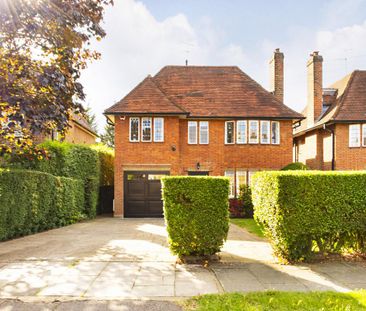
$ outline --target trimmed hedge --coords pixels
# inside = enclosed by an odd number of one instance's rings
[[[309,167],[306,165],[300,162],[293,162],[295,163],[291,163],[287,165],[281,169],[282,171],[293,170],[309,170]]]
[[[56,177],[50,174],[36,171],[22,170],[0,170],[0,240],[2,240],[37,232],[73,223],[83,218],[84,195],[83,182],[63,177]]]
[[[114,184],[114,149],[108,147],[102,144],[99,144],[91,146],[92,149],[96,151],[99,157],[100,167],[100,186],[113,186]]]
[[[220,177],[199,177],[174,176],[162,178],[162,189],[164,204],[164,215],[167,226],[170,248],[173,253],[181,257],[186,255],[203,256],[212,255],[219,251],[227,237],[229,226],[228,199],[229,193],[229,179]]]
[[[307,259],[316,252],[329,253],[341,253],[345,251],[365,252],[366,222],[366,172],[331,172],[309,171],[289,171],[285,172],[259,172],[254,175],[252,181],[252,189],[255,219],[261,223],[274,248],[275,254],[286,261],[295,261]]]

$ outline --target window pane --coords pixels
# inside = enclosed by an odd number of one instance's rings
[[[234,179],[235,175],[234,171],[225,171],[225,176],[229,178],[230,182],[230,187],[229,196],[230,198],[234,197],[235,191],[235,181]]]
[[[234,128],[235,122],[233,121],[229,121],[225,123],[225,143],[228,144],[233,144],[234,142]]]
[[[243,144],[247,143],[247,121],[237,121],[237,143],[239,144]]]
[[[200,121],[200,144],[208,144],[209,142],[209,126],[208,121]]]
[[[151,141],[152,137],[151,129],[152,125],[152,119],[150,118],[142,118],[142,141],[148,142]]]
[[[359,147],[360,145],[360,125],[358,124],[352,124],[354,125],[349,125],[349,146],[352,147]]]
[[[164,140],[164,118],[154,118],[154,141],[157,142],[163,142]]]
[[[366,146],[366,124],[363,124],[362,127],[362,146]]]
[[[241,185],[245,185],[246,183],[247,176],[247,172],[243,170],[237,170],[236,173],[236,190],[238,197],[240,193],[240,187]]]
[[[280,130],[279,125],[280,125],[278,121],[273,121],[272,124],[272,133],[271,140],[272,144],[279,144],[280,142]]]
[[[269,144],[270,142],[270,122],[268,121],[261,121],[261,144]]]
[[[259,122],[257,121],[252,121],[254,120],[250,121],[249,122],[249,143],[258,143],[258,132]]]
[[[188,124],[188,143],[191,144],[197,144],[197,122],[195,121],[189,121]]]
[[[130,141],[139,141],[139,118],[130,118]]]

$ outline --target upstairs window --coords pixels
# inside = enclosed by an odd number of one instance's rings
[[[269,144],[270,142],[270,121],[261,121],[261,144]]]
[[[366,146],[366,124],[363,124],[362,127],[362,146],[366,147],[364,146]]]
[[[188,144],[197,144],[197,122],[195,121],[189,121],[188,124]]]
[[[258,135],[259,129],[259,122],[255,120],[250,120],[249,123],[249,143],[252,144],[258,144],[259,140],[259,133]]]
[[[139,142],[139,127],[140,119],[137,117],[131,117],[130,120],[129,128],[129,132],[130,142]]]
[[[234,144],[235,140],[235,122],[233,121],[226,121],[225,124],[225,144]]]
[[[145,117],[141,119],[142,127],[142,136],[141,138],[142,142],[151,142],[152,140],[152,118],[148,117]]]
[[[247,142],[247,121],[241,120],[243,121],[237,121],[237,144],[246,144]]]
[[[274,144],[280,144],[280,123],[277,121],[272,121],[271,138],[271,143]]]
[[[163,142],[164,140],[164,118],[154,118],[154,142]]]
[[[349,125],[349,147],[360,147],[360,124],[351,124],[353,125]]]
[[[199,124],[199,143],[202,144],[208,144],[209,142],[209,122],[207,121],[200,121]]]

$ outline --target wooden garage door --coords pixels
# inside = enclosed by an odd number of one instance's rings
[[[169,175],[169,172],[155,171],[126,171],[124,174],[124,211],[125,217],[163,217],[163,205],[161,193],[161,178],[166,175]]]

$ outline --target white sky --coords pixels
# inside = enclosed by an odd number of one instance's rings
[[[360,3],[365,4],[363,0],[338,0],[328,1],[326,9],[318,19],[325,19],[326,23],[311,25],[311,15],[308,24],[297,25],[293,18],[288,23],[282,21],[286,28],[282,37],[274,27],[273,36],[259,33],[252,45],[248,46],[248,40],[244,41],[246,33],[242,31],[231,32],[219,23],[220,21],[208,15],[190,18],[189,14],[180,12],[178,7],[176,12],[166,12],[157,18],[143,2],[132,0],[115,0],[115,5],[107,9],[104,27],[108,36],[100,42],[95,42],[91,45],[102,53],[102,59],[91,64],[81,77],[87,96],[86,103],[90,105],[97,117],[99,129],[103,129],[105,122],[103,111],[123,97],[144,78],[149,74],[153,75],[165,65],[183,65],[187,57],[190,65],[236,65],[265,87],[269,88],[269,73],[268,62],[275,48],[279,47],[285,53],[285,104],[300,112],[306,103],[306,62],[311,51],[319,50],[324,59],[324,87],[355,69],[366,69],[366,10],[363,17],[358,11],[358,19],[354,21],[353,12],[359,10]],[[155,12],[159,12],[159,5],[163,6],[164,1],[157,1],[152,7]],[[284,17],[291,12],[282,12]],[[223,25],[230,21],[230,15]]]

